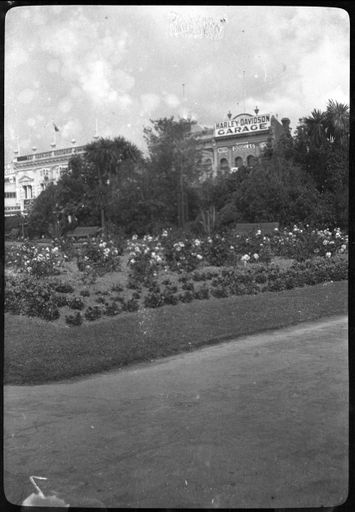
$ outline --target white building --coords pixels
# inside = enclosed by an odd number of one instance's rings
[[[35,148],[33,148],[33,153],[14,157],[13,163],[5,165],[4,193],[5,195],[4,200],[5,216],[20,214],[26,215],[31,204],[36,197],[51,183],[56,183],[62,174],[68,167],[68,163],[70,158],[75,155],[80,155],[84,153],[84,146],[73,147],[58,149],[53,149],[45,152],[37,153]]]

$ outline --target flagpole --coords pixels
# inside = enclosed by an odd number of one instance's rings
[[[53,137],[51,145],[52,148],[55,148],[56,146],[56,132],[54,120],[52,120],[53,132]]]

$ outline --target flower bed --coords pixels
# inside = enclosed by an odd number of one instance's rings
[[[182,239],[165,230],[158,236],[133,237],[125,243],[121,241],[94,239],[78,247],[64,242],[55,241],[52,246],[43,247],[27,242],[21,246],[6,248],[6,271],[5,310],[17,314],[36,316],[48,320],[58,320],[59,316],[66,319],[66,325],[79,325],[84,322],[136,311],[141,308],[155,308],[198,300],[215,299],[236,295],[256,294],[266,291],[277,291],[324,282],[347,279],[347,236],[339,231],[302,229],[295,226],[292,231],[281,231],[269,236],[264,236],[258,231],[249,235],[226,234],[200,238],[185,235]]]

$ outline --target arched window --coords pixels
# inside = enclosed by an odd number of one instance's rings
[[[226,158],[222,158],[220,161],[220,169],[222,172],[226,172],[229,171],[229,167],[228,160]]]
[[[241,157],[239,156],[240,157],[236,157],[235,160],[235,167],[239,168],[243,165],[243,161]]]
[[[255,156],[251,155],[250,154],[247,158],[247,165],[248,167],[252,167],[256,165],[256,160]]]

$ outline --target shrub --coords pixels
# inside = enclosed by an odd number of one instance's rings
[[[77,313],[69,315],[68,314],[65,318],[66,323],[71,326],[79,326],[82,324],[83,320],[82,316],[80,312],[77,312]]]
[[[106,303],[106,299],[102,296],[101,295],[97,297],[96,297],[95,301],[100,304],[104,304]]]
[[[52,299],[54,303],[57,307],[63,307],[68,305],[68,300],[66,296],[58,295],[54,295],[52,298]]]
[[[195,299],[202,300],[209,299],[209,290],[207,286],[204,285],[195,291],[194,296]]]
[[[217,287],[212,289],[211,292],[212,296],[216,298],[223,298],[228,297],[228,293],[227,289],[221,286],[219,286]]]
[[[163,296],[164,304],[169,305],[174,305],[178,304],[179,300],[179,299],[177,296],[170,292],[166,292],[168,293],[164,293]]]
[[[185,282],[184,284],[183,282],[182,289],[185,290],[194,291],[194,286],[192,282]]]
[[[74,297],[72,300],[68,301],[68,306],[72,309],[81,310],[83,309],[85,305],[83,301],[80,297]]]
[[[116,284],[111,287],[111,291],[116,292],[120,292],[124,291],[124,289],[120,284]]]
[[[5,298],[4,305],[6,311],[16,314],[22,314],[41,318],[47,320],[56,320],[59,316],[59,312],[56,304],[53,298],[53,294],[49,281],[40,281],[36,278],[32,276],[18,277],[6,280],[5,285]]]
[[[192,291],[186,291],[178,296],[179,300],[184,303],[188,303],[192,301],[194,299],[194,295],[190,292]]]
[[[93,270],[99,275],[118,270],[120,267],[120,254],[122,254],[122,247],[117,247],[111,239],[106,240],[96,239],[92,239],[89,241],[84,243],[80,248],[77,261],[78,269],[83,272]]]
[[[60,313],[58,309],[54,303],[48,302],[42,306],[41,314],[41,318],[42,318],[48,321],[52,321],[56,320],[60,317]]]
[[[70,293],[74,292],[74,288],[68,283],[61,283],[57,285],[55,285],[55,291],[61,293]]]
[[[165,301],[164,295],[160,293],[156,292],[151,292],[146,295],[144,299],[144,306],[147,308],[156,308],[160,307],[164,305]]]
[[[109,303],[111,304],[107,304],[103,311],[105,315],[109,316],[113,316],[117,315],[122,311],[122,307],[120,307],[117,303],[113,302]]]
[[[127,301],[123,303],[123,309],[128,312],[134,312],[138,310],[139,309],[139,305],[138,301],[132,298]]]
[[[97,319],[101,318],[102,315],[102,311],[100,307],[98,306],[92,306],[94,307],[89,306],[86,310],[84,315],[86,320],[91,321],[97,320]]]
[[[90,295],[90,291],[86,289],[80,291],[80,295],[84,297],[89,297]]]

